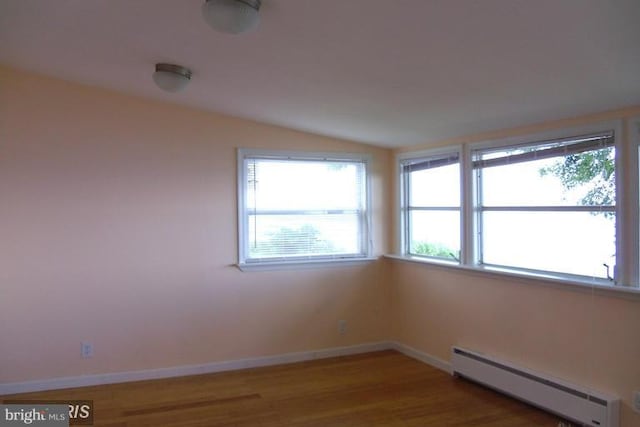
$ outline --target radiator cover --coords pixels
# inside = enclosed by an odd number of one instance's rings
[[[452,373],[482,384],[499,391],[584,425],[595,427],[619,427],[619,408],[620,402],[618,398],[559,380],[473,351],[458,347],[452,347]]]

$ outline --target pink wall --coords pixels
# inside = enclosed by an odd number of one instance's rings
[[[640,426],[640,418],[630,410],[631,389],[640,389],[640,301],[591,294],[554,287],[394,261],[380,261],[359,266],[243,273],[231,265],[237,261],[235,147],[362,152],[374,154],[373,174],[375,253],[387,253],[393,236],[392,157],[390,151],[137,98],[0,68],[0,383],[197,364],[393,339],[447,361],[453,344],[490,353],[563,378],[612,392],[624,398],[623,427]],[[80,359],[80,340],[90,340],[96,348],[92,359]],[[530,128],[535,130],[593,120],[589,117]],[[336,329],[339,318],[348,320],[348,333],[341,337]],[[616,111],[595,118],[610,119],[621,115]],[[501,131],[493,135],[508,136],[518,131]]]
[[[624,399],[622,413],[622,426],[640,426],[640,417],[631,410],[632,391],[640,388],[640,298],[593,295],[588,291],[578,291],[544,285],[530,281],[520,281],[477,273],[459,271],[398,261],[391,261],[393,335],[399,342],[446,361],[450,359],[451,346],[457,345],[488,354],[582,385],[611,393]]]
[[[391,208],[388,204],[390,151],[142,99],[0,68],[0,285],[0,383],[195,364],[388,340],[388,298],[383,261],[354,266],[244,273],[231,265],[237,262],[236,209],[236,147],[364,152],[374,155],[373,174],[375,253],[388,252],[387,226]],[[96,354],[90,359],[80,359],[80,340],[93,342]],[[348,331],[343,337],[338,334],[338,319],[347,319]]]
[[[609,392],[623,398],[622,427],[640,426],[640,416],[631,410],[632,390],[640,390],[640,295],[631,296],[596,293],[537,281],[517,280],[499,276],[391,260],[390,267],[392,302],[392,334],[397,341],[448,362],[452,345],[457,345],[489,354],[582,385]],[[437,145],[456,144],[501,138],[561,127],[569,127],[591,122],[617,119],[640,115],[640,107],[550,123],[471,136],[443,142]]]

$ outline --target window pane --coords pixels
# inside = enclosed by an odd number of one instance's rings
[[[615,205],[615,148],[606,148],[572,155],[492,167],[482,169],[482,196],[481,205],[486,206],[544,206]]]
[[[409,241],[409,253],[415,255],[435,256],[444,258],[459,259],[460,247],[460,215],[459,211],[409,211],[409,228],[410,232]]]
[[[244,188],[243,234],[241,238],[243,253],[241,261],[275,260],[285,258],[365,257],[368,253],[366,194],[366,162],[361,159],[346,160],[296,159],[274,152],[264,152],[265,158],[244,158]]]
[[[593,277],[607,278],[606,264],[610,266],[610,274],[613,275],[613,267],[615,263],[615,216],[611,213],[567,212],[483,212],[483,229],[482,254],[484,263],[581,275]]]
[[[246,206],[248,210],[326,210],[361,209],[363,202],[364,174],[364,164],[333,161],[279,160],[251,159],[247,161],[247,185]]]
[[[317,215],[248,215],[249,258],[273,258],[307,256],[338,255],[361,255],[361,237],[358,213],[353,214]]]
[[[426,169],[409,173],[409,206],[426,207],[455,207],[460,206],[460,168],[459,163],[434,168]]]

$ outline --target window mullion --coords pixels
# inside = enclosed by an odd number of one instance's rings
[[[402,177],[403,175],[403,191],[402,196],[403,209],[401,224],[403,236],[401,244],[402,246],[401,250],[403,254],[408,254],[410,251],[410,231],[412,226],[410,220],[411,216],[410,215],[410,194],[411,188],[410,177],[410,173],[403,168]]]
[[[474,265],[481,265],[483,261],[483,243],[482,204],[481,206],[483,186],[482,185],[482,169],[478,168],[479,169],[470,169],[473,173],[472,180],[472,190],[470,207],[472,215],[471,237],[472,241],[473,256],[472,261]]]
[[[496,212],[571,212],[592,212],[596,213],[605,212],[617,212],[616,206],[606,205],[608,206],[585,206],[581,205],[571,206],[533,206],[482,206],[482,211],[485,212],[491,211]]]
[[[361,209],[343,209],[321,210],[291,210],[287,209],[273,210],[262,210],[252,209],[248,214],[257,216],[262,215],[307,215],[311,216],[316,215],[334,215],[357,214],[367,213]]]
[[[617,267],[614,276],[619,285],[639,287],[640,275],[639,269],[640,265],[640,235],[638,222],[640,213],[639,204],[639,174],[638,170],[640,138],[640,116],[626,121],[626,128],[619,131],[624,135],[616,139],[616,149],[620,154],[616,156],[616,196],[618,208],[617,212],[616,239]]]
[[[413,211],[460,211],[460,207],[456,206],[412,206],[408,208]]]
[[[473,198],[473,179],[472,158],[470,150],[467,145],[460,150],[460,206],[461,218],[460,228],[461,244],[460,263],[463,265],[473,265],[475,256],[473,232],[475,222],[473,218],[474,207]]]

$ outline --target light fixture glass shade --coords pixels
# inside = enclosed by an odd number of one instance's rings
[[[213,29],[224,32],[233,34],[237,34],[254,30],[258,25],[260,20],[259,13],[259,9],[261,4],[261,0],[206,0],[202,7],[202,13],[205,20]]]
[[[191,77],[191,71],[181,66],[170,64],[156,64],[156,70],[153,74],[153,79],[157,86],[168,92],[177,92],[183,90],[189,82]]]

